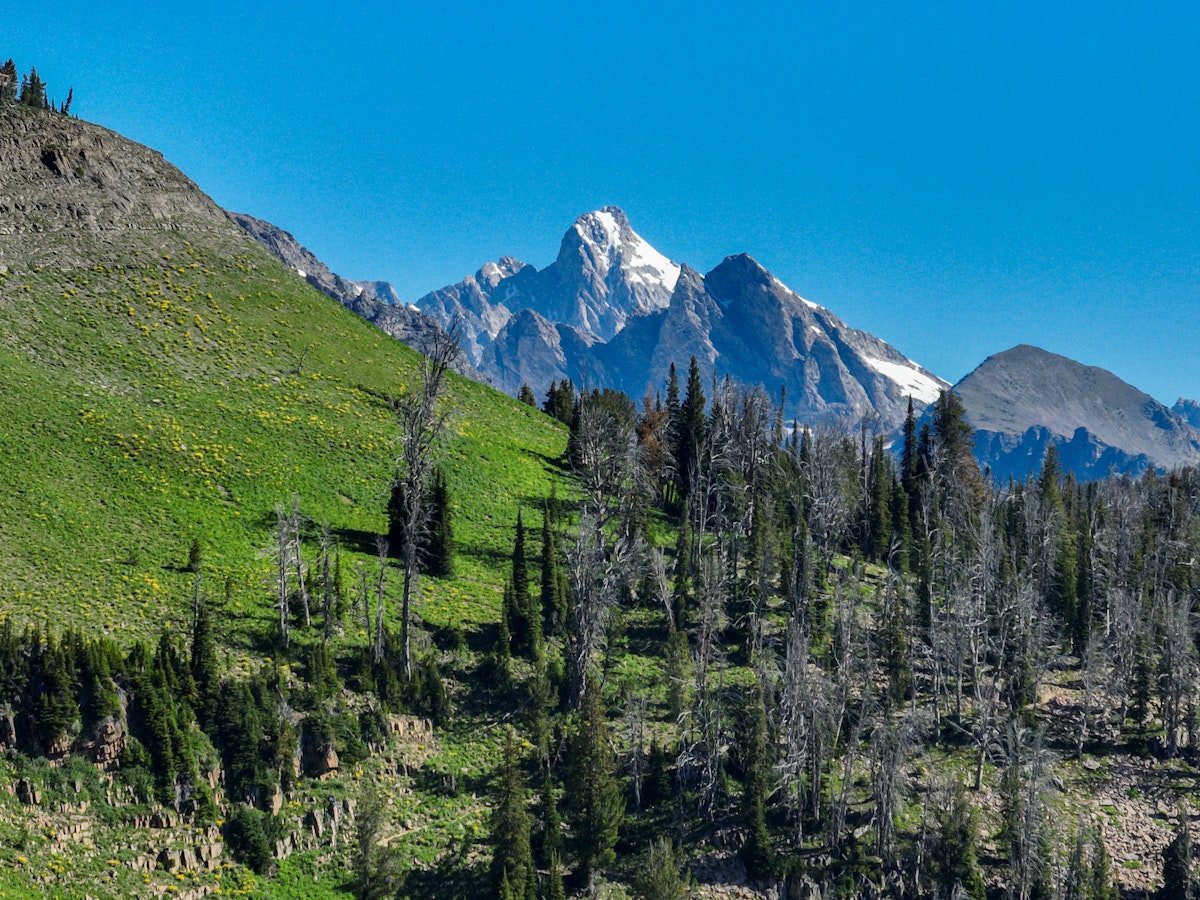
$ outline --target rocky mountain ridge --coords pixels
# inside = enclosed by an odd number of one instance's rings
[[[309,250],[298,242],[292,234],[264,220],[242,213],[231,213],[233,220],[248,234],[311,285],[372,323],[391,336],[418,350],[427,345],[440,326],[435,320],[409,305],[402,303],[391,284],[383,281],[352,281],[333,272]],[[491,382],[463,356],[453,366],[459,373],[483,383]]]
[[[1196,464],[1200,459],[1200,432],[1181,415],[1104,369],[1083,364],[1029,345],[1021,345],[990,357],[953,388],[965,407],[969,423],[976,429],[975,452],[982,465],[989,467],[994,478],[1020,478],[1039,470],[1049,445],[1056,445],[1063,467],[1082,479],[1102,478],[1112,472],[1137,476],[1151,468],[1164,469]]]
[[[910,395],[921,408],[949,384],[874,336],[846,325],[831,311],[801,298],[746,254],[732,255],[705,276],[685,264],[675,265],[636,234],[621,209],[611,206],[581,216],[565,234],[556,261],[541,272],[508,256],[484,266],[471,277],[422,297],[415,305],[445,324],[456,316],[464,325],[467,354],[500,388],[514,395],[526,383],[538,394],[565,377],[580,385],[614,387],[636,398],[664,387],[671,363],[683,367],[695,355],[706,381],[726,375],[741,383],[787,392],[787,417],[809,422],[827,419],[850,425],[869,415],[890,429],[902,420]]]

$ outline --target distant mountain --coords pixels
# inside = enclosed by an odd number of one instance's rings
[[[923,408],[949,384],[911,361],[883,341],[846,325],[831,311],[801,298],[746,254],[729,257],[704,277],[688,266],[674,264],[633,231],[623,211],[611,206],[580,217],[564,236],[556,262],[540,271],[509,257],[485,265],[475,275],[421,298],[415,305],[444,323],[456,315],[465,325],[467,354],[500,388],[514,395],[524,383],[542,395],[552,382],[568,377],[578,385],[617,387],[638,399],[665,384],[671,362],[682,368],[695,355],[707,382],[715,372],[748,384],[762,384],[774,393],[786,387],[788,417],[810,422],[825,418],[851,423],[872,414],[888,429],[902,422],[909,395]]]
[[[264,220],[240,213],[231,213],[233,220],[258,242],[310,284],[374,324],[389,335],[418,350],[427,345],[430,337],[440,327],[438,322],[415,308],[402,303],[391,284],[383,281],[355,281],[343,278],[332,271],[309,250],[300,244],[292,234]],[[467,359],[461,358],[454,367],[462,374],[484,383],[490,382]]]
[[[1101,478],[1112,472],[1138,475],[1150,468],[1164,469],[1200,463],[1200,432],[1183,417],[1106,370],[1086,365],[1032,346],[1021,345],[990,357],[954,387],[966,410],[968,422],[976,428],[975,451],[981,465],[989,467],[994,478],[1022,477],[1039,470],[1049,445],[1056,445],[1063,467],[1083,479]]]
[[[484,264],[476,274],[418,299],[415,305],[444,323],[456,315],[464,326],[464,347],[474,364],[482,364],[486,347],[495,339],[515,312],[529,308],[548,320],[570,326],[586,338],[609,340],[622,329],[630,317],[666,308],[681,268],[663,256],[632,230],[624,213],[615,206],[582,215],[564,235],[556,261],[541,271],[509,256]]]
[[[1200,428],[1200,405],[1197,401],[1183,398],[1179,398],[1172,408],[1172,411],[1184,418],[1193,427]]]

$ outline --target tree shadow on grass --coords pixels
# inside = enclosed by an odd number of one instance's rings
[[[350,528],[331,529],[331,534],[339,545],[349,551],[367,555],[376,555],[378,551],[378,541],[381,536],[376,532]]]

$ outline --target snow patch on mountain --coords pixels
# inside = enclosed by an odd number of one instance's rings
[[[902,390],[916,401],[927,404],[935,402],[941,391],[945,389],[945,383],[930,376],[912,365],[888,361],[863,355],[863,360],[871,369],[895,382]]]
[[[681,268],[655,249],[629,228],[627,221],[624,229],[614,213],[614,208],[607,207],[592,214],[596,222],[600,224],[605,240],[605,255],[623,265],[628,271],[628,280],[650,286],[661,285],[669,292],[675,289]]]

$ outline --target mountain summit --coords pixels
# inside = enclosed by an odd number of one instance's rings
[[[630,316],[649,313],[667,307],[681,268],[657,251],[632,229],[624,212],[614,205],[580,216],[563,237],[556,260],[542,271],[508,256],[483,265],[478,272],[453,285],[431,292],[418,300],[415,306],[445,323],[457,315],[465,328],[464,348],[474,364],[480,364],[485,349],[518,310],[532,309],[545,319],[570,326],[589,339],[608,341],[624,327]]]
[[[1040,469],[1048,445],[1056,445],[1062,465],[1082,479],[1102,478],[1112,471],[1136,476],[1149,469],[1193,465],[1200,459],[1200,433],[1181,416],[1107,370],[1083,364],[1033,346],[1021,345],[990,357],[953,388],[964,404],[969,423],[976,428],[975,453],[997,478],[1021,478]]]
[[[563,237],[556,261],[540,271],[506,257],[456,284],[425,295],[415,305],[444,323],[456,315],[464,326],[466,349],[473,362],[501,388],[513,394],[525,383],[541,394],[553,382],[568,377],[578,385],[615,387],[637,398],[664,385],[671,365],[684,366],[695,355],[706,379],[717,373],[747,384],[787,389],[787,415],[807,422],[824,417],[853,423],[870,414],[890,429],[902,421],[910,395],[921,408],[949,385],[874,336],[849,327],[830,311],[797,295],[746,253],[729,257],[706,275],[668,259],[637,234],[620,208],[611,206],[580,216]]]

